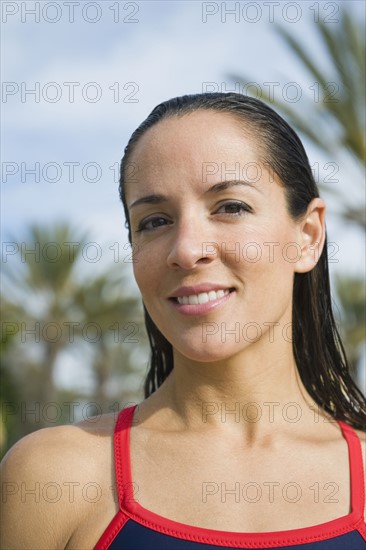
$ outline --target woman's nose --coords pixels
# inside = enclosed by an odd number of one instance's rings
[[[167,256],[167,263],[169,267],[179,267],[183,269],[193,269],[197,264],[208,263],[212,262],[217,256],[218,243],[214,242],[211,232],[211,238],[203,223],[196,222],[191,219],[179,222],[171,235],[172,239],[169,244],[169,248]]]

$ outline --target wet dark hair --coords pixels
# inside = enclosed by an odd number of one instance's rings
[[[304,273],[295,273],[293,292],[292,325],[293,352],[300,377],[308,392],[318,405],[332,417],[344,421],[356,428],[366,430],[366,400],[351,377],[348,360],[335,321],[332,310],[326,234],[324,248],[316,265],[311,271]],[[307,155],[298,136],[282,117],[261,101],[238,93],[203,93],[172,98],[158,105],[133,133],[125,149],[121,164],[119,190],[125,213],[129,240],[131,245],[130,219],[125,197],[125,176],[134,146],[148,129],[167,118],[177,118],[199,110],[207,110],[229,114],[240,123],[244,131],[249,131],[257,143],[259,154],[264,155],[259,160],[267,163],[278,177],[284,188],[288,212],[294,221],[300,220],[305,213],[311,200],[320,195],[314,179]],[[147,332],[151,349],[150,365],[144,385],[145,398],[149,397],[164,381],[173,368],[173,353],[172,346],[156,326],[143,304]]]

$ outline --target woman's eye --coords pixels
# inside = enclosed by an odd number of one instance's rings
[[[231,216],[240,216],[244,214],[244,212],[253,212],[252,208],[248,205],[240,201],[230,201],[222,205],[216,212],[219,213],[227,214]],[[153,231],[158,228],[166,225],[170,221],[165,218],[160,216],[156,216],[140,222],[135,232]],[[224,213],[219,211],[223,209],[227,210]]]
[[[219,209],[220,210],[224,208],[227,212],[223,212],[224,214],[235,215],[242,215],[243,212],[252,212],[252,210],[250,206],[240,201],[235,201],[237,202],[228,202],[222,205]]]
[[[158,227],[162,227],[160,226],[164,225],[158,222],[164,222],[168,221],[165,218],[161,217],[156,217],[143,221],[140,222],[136,231],[136,232],[149,231],[156,229]]]

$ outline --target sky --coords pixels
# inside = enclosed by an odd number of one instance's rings
[[[340,2],[252,2],[144,1],[132,2],[112,1],[90,2],[81,0],[65,2],[2,1],[1,5],[2,35],[1,73],[2,79],[1,127],[2,189],[1,224],[4,261],[19,261],[19,255],[6,256],[6,243],[23,241],[29,223],[47,224],[68,220],[76,233],[87,230],[91,240],[99,245],[102,252],[99,265],[87,260],[82,268],[86,274],[113,261],[117,242],[122,262],[129,250],[123,210],[118,197],[118,166],[130,134],[158,103],[174,96],[205,91],[246,91],[231,79],[230,74],[246,75],[260,90],[274,84],[274,93],[288,99],[300,111],[306,98],[315,99],[314,82],[277,34],[275,26],[280,25],[302,40],[324,68],[324,74],[329,74],[328,58],[319,41],[314,23],[322,21],[332,29],[337,25]],[[351,226],[347,227],[330,211],[339,211],[340,203],[329,196],[328,241],[334,243],[334,260],[330,266],[332,276],[337,272],[365,274],[365,240],[360,231]],[[342,159],[333,186],[356,205],[365,200],[362,177],[353,166]],[[311,164],[329,177],[332,172],[328,158],[304,139]],[[361,1],[347,2],[360,19],[365,20],[365,4]]]
[[[123,213],[117,192],[118,166],[130,134],[158,103],[173,96],[206,91],[245,91],[241,83],[230,80],[229,74],[247,75],[259,90],[273,87],[274,93],[290,99],[300,97],[294,104],[300,108],[305,98],[315,98],[314,82],[275,32],[275,27],[280,24],[296,36],[302,36],[327,71],[327,58],[318,41],[314,21],[323,20],[331,27],[337,25],[337,3],[291,2],[92,2],[2,2],[2,230],[3,240],[22,240],[27,223],[45,224],[61,220],[71,221],[76,229],[86,228],[94,241],[100,243],[106,259],[114,253],[108,247],[119,241],[122,251],[127,242]],[[361,270],[363,241],[359,232],[342,227],[330,216],[328,220],[329,241],[337,242],[337,269],[351,269],[347,258],[352,244],[353,269]],[[329,159],[307,144],[312,166],[331,177],[333,168],[325,165]],[[338,166],[335,186],[342,192],[351,169],[343,164]],[[357,204],[362,198],[362,191],[347,182],[349,197]],[[349,2],[360,17],[364,17],[363,2]]]

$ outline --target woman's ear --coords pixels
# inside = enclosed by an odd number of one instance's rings
[[[301,248],[301,258],[295,264],[295,272],[300,273],[310,272],[316,265],[323,250],[326,234],[325,221],[325,215],[326,207],[325,203],[321,198],[317,197],[312,200],[309,204],[306,213],[299,224],[299,229],[298,242]]]

